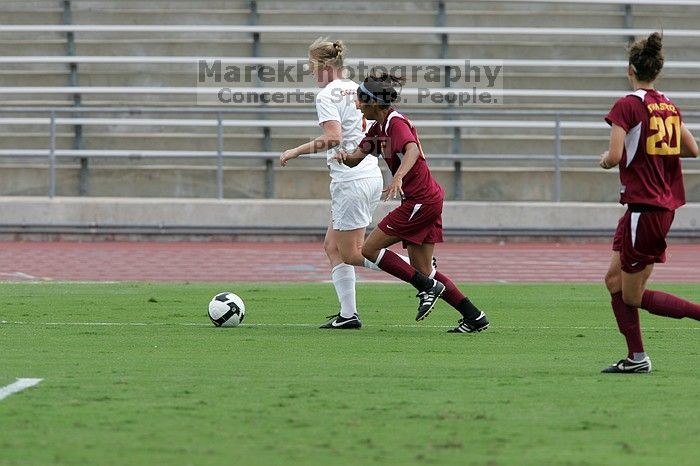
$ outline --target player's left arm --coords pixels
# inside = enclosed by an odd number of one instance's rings
[[[400,165],[387,188],[382,191],[385,193],[385,201],[391,198],[403,198],[402,181],[405,176],[415,164],[420,156],[420,151],[418,145],[414,142],[408,142],[404,148],[404,155]]]
[[[681,150],[680,157],[687,158],[693,158],[698,157],[699,153],[700,153],[697,142],[692,134],[683,123],[681,127]]]
[[[622,159],[626,131],[620,126],[613,123],[611,131],[609,149],[601,154],[599,165],[605,169],[610,169],[618,165]]]

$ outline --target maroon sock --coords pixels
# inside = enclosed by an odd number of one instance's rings
[[[403,281],[410,283],[416,271],[414,267],[404,261],[400,256],[388,249],[385,249],[383,254],[380,260],[375,263],[384,271]]]
[[[663,316],[679,319],[686,317],[700,321],[700,305],[687,301],[670,294],[658,291],[645,290],[642,297],[642,303],[641,307],[653,314]]]
[[[443,299],[449,304],[454,307],[457,308],[458,305],[465,297],[449,278],[443,274],[441,272],[437,271],[434,278],[440,282],[445,285],[445,290],[441,297]]]
[[[625,304],[622,298],[622,292],[611,294],[612,298],[611,303],[620,333],[624,336],[628,347],[628,358],[633,359],[633,353],[640,353],[644,352],[643,343],[641,332],[638,309]]]
[[[449,278],[440,272],[436,272],[434,278],[445,285],[445,290],[441,297],[443,299],[460,313],[465,319],[476,319],[481,315],[481,311],[463,294]]]

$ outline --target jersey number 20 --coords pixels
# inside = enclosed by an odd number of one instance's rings
[[[679,116],[668,116],[665,120],[661,117],[657,116],[650,117],[649,129],[657,132],[646,139],[646,150],[649,155],[665,155],[669,156],[680,155],[681,141],[681,124]]]

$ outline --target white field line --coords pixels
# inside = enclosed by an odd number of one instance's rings
[[[5,277],[9,277],[9,279],[17,279],[23,281],[36,281],[40,280],[39,278],[29,274],[22,272],[16,271],[14,272],[0,272],[0,278]]]
[[[22,325],[45,326],[104,326],[127,327],[176,326],[199,327],[210,327],[214,328],[212,324],[208,323],[186,323],[144,322],[41,322],[11,321],[1,320],[0,325]],[[500,326],[492,325],[492,328],[511,330],[616,330],[616,327],[587,326]],[[277,324],[267,323],[247,323],[240,326],[243,327],[305,327],[314,328],[318,327],[319,323],[281,323]],[[407,328],[452,328],[453,325],[400,324],[378,324],[377,327]],[[699,331],[700,327],[644,327],[644,331],[670,330],[695,331]]]
[[[21,280],[15,280],[2,278],[2,276],[11,276],[16,277],[22,272],[12,273],[6,273],[0,272],[0,283],[31,285],[45,285],[48,283],[62,285],[60,284],[71,285],[98,285],[109,284],[132,283],[137,283],[137,280],[113,281],[85,281],[87,280],[80,281],[76,280],[72,281],[68,280],[55,280],[49,277],[35,277],[27,275],[28,278]]]
[[[17,381],[9,385],[0,388],[0,400],[1,400],[13,394],[21,391],[27,388],[31,387],[39,383],[44,379],[38,378],[17,378]]]

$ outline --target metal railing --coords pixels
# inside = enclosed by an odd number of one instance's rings
[[[365,26],[316,25],[312,26],[262,25],[245,26],[235,25],[101,25],[94,24],[88,25],[57,25],[37,24],[35,25],[0,25],[0,32],[34,32],[113,33],[146,33],[150,32],[173,33],[242,33],[246,34],[265,33],[310,34],[308,35],[331,34],[335,35],[350,34],[376,35],[403,34],[412,36],[419,35],[469,35],[480,36],[484,35],[539,36],[603,36],[610,37],[647,36],[653,28],[577,28],[505,27],[395,26],[387,26],[370,30]],[[664,29],[664,37],[700,38],[700,30],[692,29]]]
[[[224,198],[224,158],[251,158],[264,160],[266,164],[266,197],[274,197],[274,166],[280,153],[269,151],[224,151],[225,128],[254,127],[267,129],[263,134],[263,138],[271,138],[269,128],[312,128],[317,126],[310,109],[250,108],[225,109],[209,108],[119,108],[107,107],[75,108],[71,107],[38,109],[31,107],[16,107],[12,108],[0,108],[0,113],[31,113],[48,114],[41,117],[0,117],[0,124],[36,124],[48,126],[48,149],[0,149],[0,157],[46,157],[48,161],[49,182],[48,197],[56,197],[56,179],[57,159],[62,157],[97,158],[212,158],[216,160],[216,192],[219,199]],[[530,155],[518,154],[467,154],[461,153],[429,154],[430,160],[452,161],[453,167],[453,191],[455,199],[460,199],[463,193],[461,179],[462,161],[496,161],[512,163],[516,161],[551,162],[553,173],[553,202],[561,201],[561,179],[563,162],[576,161],[590,161],[593,167],[598,155],[562,155],[562,144],[563,130],[607,130],[607,125],[601,121],[568,120],[564,118],[600,117],[603,112],[591,111],[563,112],[559,111],[515,110],[490,110],[476,109],[468,110],[455,108],[446,110],[416,109],[411,116],[436,116],[469,117],[473,119],[412,119],[418,128],[464,128],[547,129],[552,131],[553,145],[551,154]],[[216,150],[150,150],[116,149],[112,150],[56,149],[57,126],[78,124],[85,126],[100,125],[117,125],[180,127],[216,127]],[[213,115],[208,119],[138,118],[119,118],[59,116],[65,114],[87,114],[91,113],[166,114],[174,113],[181,114],[193,113]],[[293,120],[269,119],[247,120],[226,118],[237,113],[256,113],[267,116],[278,114],[308,114],[310,118]],[[700,112],[687,112],[686,117],[691,119],[700,117]],[[687,123],[690,130],[700,130],[700,123]],[[511,117],[507,120],[477,118],[484,116]],[[269,140],[262,147],[271,147]],[[317,157],[325,159],[325,153]],[[603,142],[607,134],[602,135]]]
[[[207,56],[102,56],[98,55],[80,56],[38,56],[0,56],[0,64],[135,64],[150,65],[173,64],[197,64],[200,60],[209,61],[221,61],[231,65],[282,65],[286,66],[306,63],[307,57],[249,57],[231,56],[227,57]],[[602,68],[625,69],[629,63],[625,60],[585,59],[524,59],[508,58],[498,59],[468,58],[468,64],[476,66],[487,66],[502,65],[511,68]],[[464,67],[466,59],[448,58],[423,59],[409,58],[368,58],[349,58],[343,61],[347,66],[352,67],[364,63],[380,63],[386,66],[411,66]],[[676,60],[664,64],[664,69],[676,69],[693,70],[700,69],[700,61]]]
[[[72,94],[77,92],[81,94],[168,95],[218,95],[223,87],[200,87],[184,86],[180,87],[122,86],[80,86],[76,87],[64,86],[31,87],[27,86],[12,86],[8,87],[0,87],[0,95],[15,95]],[[504,89],[497,91],[504,97],[529,97],[582,99],[599,98],[606,98],[610,99],[619,98],[623,93],[617,90],[545,89]],[[297,88],[282,87],[276,88],[232,87],[227,89],[232,93],[244,95],[266,95],[270,94],[289,95],[302,91],[312,93],[319,92],[317,88]],[[405,88],[402,92],[402,97],[418,97],[421,92],[429,91],[438,95],[448,95],[460,90],[459,88]],[[674,91],[665,93],[669,98],[679,100],[695,100],[700,99],[700,91]],[[490,89],[472,88],[468,92],[477,94],[490,91]]]

